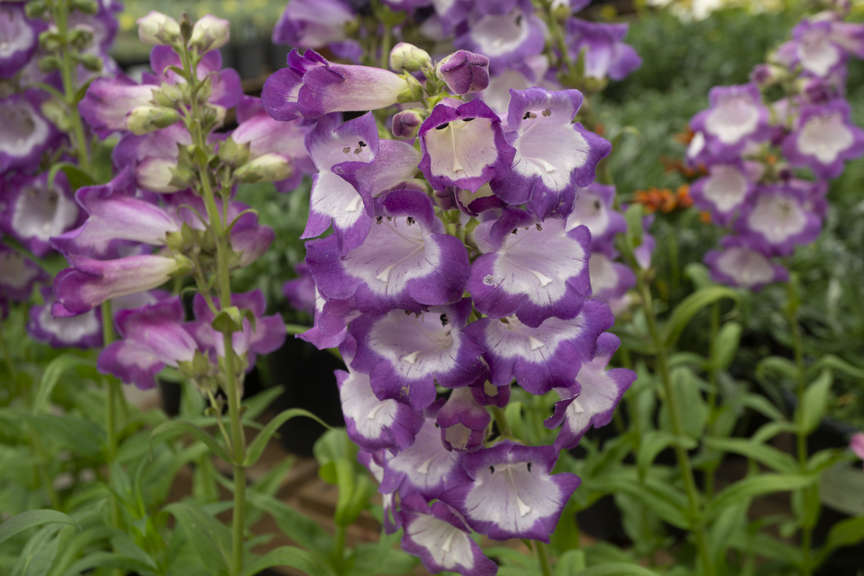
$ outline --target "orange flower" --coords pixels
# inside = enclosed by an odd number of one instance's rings
[[[712,220],[710,213],[706,211],[702,211],[699,215],[700,219],[701,222],[705,224],[710,224]]]

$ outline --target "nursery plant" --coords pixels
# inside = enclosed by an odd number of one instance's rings
[[[271,37],[289,48],[285,66],[266,77],[259,94],[222,63],[220,50],[231,41],[227,19],[152,12],[138,20],[138,40],[152,47],[148,70],[132,79],[109,56],[121,7],[111,0],[35,0],[0,4],[0,208],[3,236],[0,251],[0,352],[0,565],[4,574],[249,575],[277,572],[341,576],[416,574],[582,576],[855,574],[861,569],[864,511],[853,495],[861,488],[864,436],[851,430],[827,446],[811,439],[835,404],[836,379],[856,398],[864,368],[850,346],[832,348],[801,316],[815,299],[802,253],[837,216],[830,184],[864,153],[864,130],[856,126],[846,80],[864,56],[864,25],[847,1],[821,0],[786,7],[801,20],[747,77],[711,89],[683,138],[678,193],[616,188],[618,150],[641,143],[641,132],[616,116],[615,100],[640,99],[620,83],[643,64],[614,11],[586,0],[428,1],[290,0]],[[309,418],[323,432],[313,448],[319,478],[337,490],[327,523],[286,501],[284,487],[297,461],[274,448],[286,422]],[[331,381],[278,381],[260,389],[266,362],[290,337],[329,351],[341,366]],[[281,388],[338,386],[342,426],[297,406],[278,411]],[[130,391],[172,385],[181,390],[178,414],[130,403]],[[779,344],[767,349],[749,337],[758,317],[771,317]],[[373,542],[349,536],[350,527],[371,517],[379,529]],[[678,246],[688,234],[701,238],[699,258],[683,261]],[[271,288],[274,278],[291,275],[280,298]],[[282,223],[306,220],[302,232]]]

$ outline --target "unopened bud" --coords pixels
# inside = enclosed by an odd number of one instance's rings
[[[248,161],[249,155],[249,145],[238,143],[230,137],[219,145],[218,156],[222,161],[231,166],[239,166],[244,164]]]
[[[153,90],[153,102],[160,106],[173,107],[179,102],[183,101],[184,95],[183,88],[187,84],[163,84],[157,89]]]
[[[427,67],[431,67],[432,61],[428,52],[412,44],[404,42],[399,42],[391,49],[389,57],[389,63],[391,70],[398,72],[415,72]]]
[[[423,115],[421,110],[415,109],[409,109],[400,111],[392,117],[391,131],[396,138],[414,138],[418,132],[419,128],[423,121]]]
[[[454,94],[463,94],[485,90],[489,84],[489,60],[486,56],[463,50],[459,50],[441,60],[436,67],[436,74]]]
[[[88,46],[93,41],[94,35],[93,31],[89,29],[80,27],[75,27],[70,33],[69,41],[76,49],[82,50]]]
[[[256,182],[267,181],[274,182],[286,179],[291,176],[293,170],[289,162],[285,158],[273,153],[263,155],[244,165],[235,172],[236,177],[243,182]]]
[[[101,58],[94,54],[79,54],[74,57],[86,70],[93,72],[100,72],[102,69],[103,63]]]
[[[171,45],[177,42],[180,38],[180,27],[176,20],[164,14],[154,11],[152,11],[137,21],[139,38],[141,42],[152,45]]]
[[[98,13],[99,9],[99,4],[94,0],[69,0],[69,6],[70,10],[92,15]]]
[[[407,103],[418,102],[423,99],[424,90],[423,87],[418,80],[409,74],[403,74],[402,76],[406,81],[406,87],[397,95],[397,103]]]
[[[49,29],[40,33],[39,38],[39,44],[42,49],[49,52],[57,50],[61,45],[60,37],[56,29]]]
[[[190,47],[197,48],[202,54],[212,50],[218,49],[227,44],[230,38],[230,26],[228,21],[208,14],[203,17],[196,22],[192,30],[189,42]]]
[[[145,105],[133,109],[127,117],[126,122],[127,129],[135,134],[140,135],[146,134],[169,126],[180,120],[180,115],[176,110],[166,107]]]
[[[46,3],[42,0],[32,0],[27,2],[25,10],[28,18],[35,19],[41,19],[48,15],[48,8]]]

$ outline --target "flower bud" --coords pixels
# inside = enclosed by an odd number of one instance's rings
[[[152,91],[153,97],[153,102],[160,106],[173,107],[184,99],[184,89],[187,84],[162,84],[159,88]]]
[[[454,94],[463,94],[482,91],[489,86],[489,59],[482,55],[463,50],[459,50],[440,61],[436,68],[436,74],[448,87]]]
[[[180,114],[175,110],[170,108],[157,106],[145,105],[133,109],[127,117],[126,122],[127,129],[135,134],[140,135],[146,134],[169,126],[180,120]]]
[[[389,64],[391,69],[397,72],[416,72],[426,67],[430,67],[432,62],[429,53],[422,49],[412,44],[404,42],[398,42],[390,52],[389,59]]]
[[[141,42],[153,45],[171,45],[180,40],[180,27],[176,20],[164,14],[154,11],[152,11],[137,21],[139,38]]]
[[[399,112],[392,117],[391,131],[395,137],[408,139],[415,137],[423,120],[422,110],[414,109],[407,109]]]
[[[208,14],[203,17],[196,22],[192,30],[189,42],[190,47],[197,48],[202,54],[212,50],[218,49],[228,43],[230,36],[230,26],[228,21]]]
[[[227,164],[233,166],[239,166],[244,164],[248,161],[250,152],[248,144],[236,142],[233,138],[228,138],[219,145],[218,155],[221,160]]]
[[[93,72],[101,72],[103,64],[101,57],[94,54],[77,54],[74,59],[83,66],[86,70]]]
[[[86,14],[91,15],[98,13],[99,9],[99,4],[94,0],[69,0],[69,10],[76,11]]]
[[[289,162],[284,158],[276,154],[271,153],[259,157],[244,165],[235,172],[236,177],[243,182],[256,182],[267,181],[274,182],[286,179],[291,176],[293,169]]]
[[[402,76],[406,82],[406,86],[397,96],[397,103],[403,103],[418,102],[422,100],[424,92],[423,87],[418,80],[409,74],[403,74]]]

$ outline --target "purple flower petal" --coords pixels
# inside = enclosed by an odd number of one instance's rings
[[[772,283],[785,281],[788,277],[788,273],[782,266],[771,261],[768,256],[750,246],[742,238],[728,237],[724,240],[722,250],[715,250],[707,253],[705,260],[711,271],[712,278],[717,282],[724,284],[752,290],[759,290],[764,286]]]
[[[8,196],[5,214],[5,226],[7,230],[30,249],[36,256],[43,256],[51,250],[50,237],[63,233],[75,224],[79,218],[79,210],[72,199],[65,175],[61,173],[57,174],[52,187],[48,187],[48,174],[44,173],[34,176],[12,176],[6,185],[11,192]]]
[[[710,107],[696,116],[690,123],[694,131],[703,133],[707,138],[730,151],[739,152],[749,142],[766,138],[769,118],[769,114],[762,102],[762,95],[755,83],[735,86],[719,86],[712,88],[709,96]]]
[[[628,31],[628,25],[624,23],[597,23],[573,18],[567,21],[567,34],[571,55],[575,59],[584,49],[585,53],[585,75],[591,78],[621,80],[640,67],[642,60],[631,46],[625,44],[623,40]]]
[[[453,388],[470,385],[485,376],[479,357],[482,350],[462,332],[470,310],[470,300],[466,299],[454,306],[432,308],[416,313],[394,310],[382,315],[365,315],[352,322],[349,330],[357,343],[357,353],[351,364],[352,368],[370,374],[372,388],[379,398],[404,398],[417,408],[426,408],[435,398],[435,384]]]
[[[405,448],[412,444],[415,435],[424,421],[422,416],[405,404],[393,399],[379,400],[375,395],[370,384],[368,375],[357,371],[344,372],[340,370],[335,372],[339,387],[342,409],[348,434],[354,442],[363,448],[374,450],[381,448],[394,447]]]
[[[737,212],[745,203],[751,195],[753,188],[753,183],[750,175],[743,164],[739,162],[727,164],[711,164],[708,176],[694,182],[690,189],[694,204],[698,207],[708,211],[717,222],[722,225],[729,224]]]
[[[124,76],[119,76],[112,78],[98,78],[91,83],[83,99],[79,105],[79,111],[82,117],[92,130],[103,139],[112,133],[126,130],[126,118],[133,109],[151,103],[153,98],[153,91],[159,86],[149,83],[139,85]]]
[[[581,482],[577,476],[566,473],[551,475],[557,452],[552,446],[529,447],[505,441],[489,448],[462,455],[463,466],[472,481],[446,493],[442,499],[458,509],[472,528],[496,540],[523,538],[548,541],[569,498]]]
[[[466,28],[466,33],[454,40],[454,45],[488,56],[492,70],[503,69],[542,52],[546,41],[546,27],[541,18],[534,14],[529,3],[521,3],[517,6],[508,7],[503,5],[493,12],[476,7],[476,16],[472,17]]]
[[[783,152],[792,165],[810,167],[819,177],[829,179],[835,178],[842,173],[844,162],[864,155],[864,131],[851,122],[849,104],[844,100],[835,100],[824,106],[802,106],[796,128],[783,142]]]
[[[38,166],[42,154],[57,138],[57,131],[42,115],[40,111],[41,104],[46,98],[46,93],[33,90],[28,90],[23,92],[0,98],[0,121],[4,129],[0,132],[0,172],[5,173],[12,170],[25,171]]]
[[[492,228],[499,247],[493,252],[482,255],[473,262],[467,289],[474,296],[475,305],[479,311],[493,317],[502,317],[515,314],[523,324],[536,327],[549,317],[572,318],[578,314],[583,302],[590,294],[589,265],[590,233],[584,225],[567,231],[564,219],[550,218],[541,223],[536,223],[524,213],[506,212]]]
[[[821,228],[821,219],[807,209],[807,198],[800,189],[782,185],[758,187],[747,203],[737,224],[738,231],[746,237],[750,245],[767,254],[788,255],[794,251],[795,246],[811,242],[819,235]]]
[[[606,370],[612,356],[621,344],[618,337],[610,333],[603,333],[597,340],[597,350],[593,359],[583,364],[576,377],[575,385],[559,389],[562,400],[556,403],[554,414],[545,423],[548,428],[563,426],[555,442],[556,450],[566,450],[575,446],[588,429],[606,426],[611,420],[615,409],[624,393],[636,379],[636,374],[629,370],[619,368]]]
[[[604,303],[589,300],[583,305],[579,314],[573,319],[548,318],[536,327],[527,326],[513,316],[496,319],[484,319],[474,323],[469,328],[469,334],[485,349],[484,357],[490,368],[492,384],[503,387],[515,379],[521,387],[534,394],[544,394],[553,388],[567,386],[577,374],[583,362],[587,362],[593,356],[596,338],[605,330],[611,327],[614,320],[608,306]]]
[[[479,99],[456,106],[440,102],[420,127],[419,134],[423,154],[420,167],[428,182],[437,190],[443,190],[451,187],[467,189],[473,192],[511,164],[516,150],[505,141],[499,117]]]
[[[47,274],[36,264],[20,253],[0,245],[0,301],[10,300],[15,301],[23,301],[29,298],[35,283],[48,279]]]
[[[25,4],[14,2],[5,2],[0,5],[0,35],[3,39],[3,45],[0,51],[0,77],[9,78],[13,76],[27,64],[38,49],[39,39],[39,34],[44,27],[40,22],[26,17]]]
[[[437,413],[437,423],[441,431],[442,441],[447,448],[453,450],[473,450],[483,445],[491,418],[486,409],[476,400],[470,387],[455,388],[446,402]]]
[[[397,103],[410,87],[409,83],[402,77],[388,70],[364,66],[327,63],[323,66],[310,68],[303,77],[302,84],[297,96],[298,108],[305,117],[316,118],[335,112],[348,111],[364,111],[385,108]]]
[[[403,496],[415,491],[427,497],[435,498],[466,482],[467,478],[460,465],[460,452],[448,450],[442,442],[440,432],[436,426],[434,418],[426,418],[410,446],[400,451],[384,463],[384,474],[380,489],[385,493],[397,492]]]
[[[402,544],[404,550],[420,557],[426,569],[432,574],[446,571],[457,572],[464,576],[494,576],[497,572],[497,565],[485,556],[479,546],[471,537],[463,521],[445,504],[439,501],[428,506],[420,499],[419,503],[414,504],[414,499],[409,499],[404,502],[401,516],[404,529]]]
[[[371,228],[362,245],[342,257],[335,237],[329,237],[307,243],[307,260],[318,289],[327,300],[352,300],[357,309],[367,311],[383,311],[395,307],[417,309],[419,305],[440,305],[457,301],[462,294],[468,274],[468,256],[463,244],[456,238],[442,233],[444,228],[435,216],[431,202],[424,194],[415,190],[396,190],[388,194],[381,204],[382,212]]]
[[[507,135],[516,151],[510,170],[497,174],[491,185],[496,194],[510,204],[521,204],[529,200],[535,212],[542,216],[546,215],[564,199],[572,199],[575,186],[588,186],[594,180],[597,163],[610,152],[611,146],[607,141],[588,131],[573,120],[582,102],[582,94],[576,90],[549,92],[539,87],[521,91],[512,90],[507,123]]]
[[[578,190],[570,212],[567,216],[567,228],[572,229],[580,225],[586,226],[591,234],[591,242],[592,250],[595,251],[611,243],[614,236],[626,231],[626,223],[622,214],[612,208],[616,191],[614,187],[594,183],[589,186]]]

